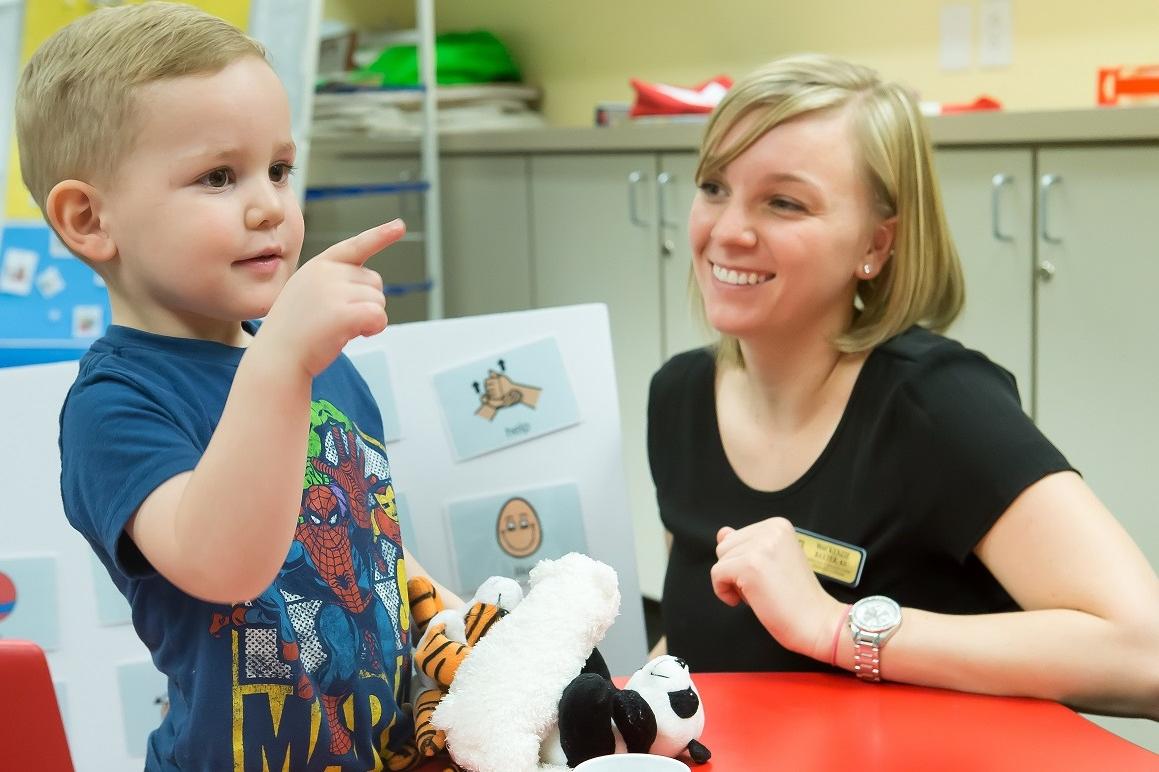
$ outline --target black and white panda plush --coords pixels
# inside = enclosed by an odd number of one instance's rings
[[[712,753],[697,740],[704,729],[704,710],[686,663],[677,657],[664,655],[652,660],[631,676],[623,690],[615,688],[597,651],[579,675],[564,689],[559,706],[559,742],[569,767],[574,767],[590,758],[620,752],[642,753],[678,757],[686,751],[695,763],[707,762]]]

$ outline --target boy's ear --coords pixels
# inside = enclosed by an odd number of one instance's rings
[[[64,244],[76,254],[94,263],[105,263],[117,255],[117,248],[111,236],[104,228],[100,215],[100,198],[98,192],[93,186],[79,180],[69,179],[57,183],[50,192],[45,203],[45,216]]]

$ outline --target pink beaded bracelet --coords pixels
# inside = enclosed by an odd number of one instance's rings
[[[830,664],[836,666],[836,662],[839,643],[842,630],[846,628],[849,611],[851,610],[853,604],[847,604],[841,616],[838,624],[834,631],[831,650]]]

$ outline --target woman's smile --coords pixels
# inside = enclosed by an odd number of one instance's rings
[[[713,276],[720,282],[731,285],[741,286],[762,284],[776,277],[775,273],[743,271],[727,268],[715,263],[711,263]]]

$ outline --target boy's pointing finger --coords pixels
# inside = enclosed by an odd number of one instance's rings
[[[372,256],[402,238],[406,230],[405,224],[400,218],[367,230],[332,246],[318,255],[316,259],[325,259],[357,265],[361,265]]]

